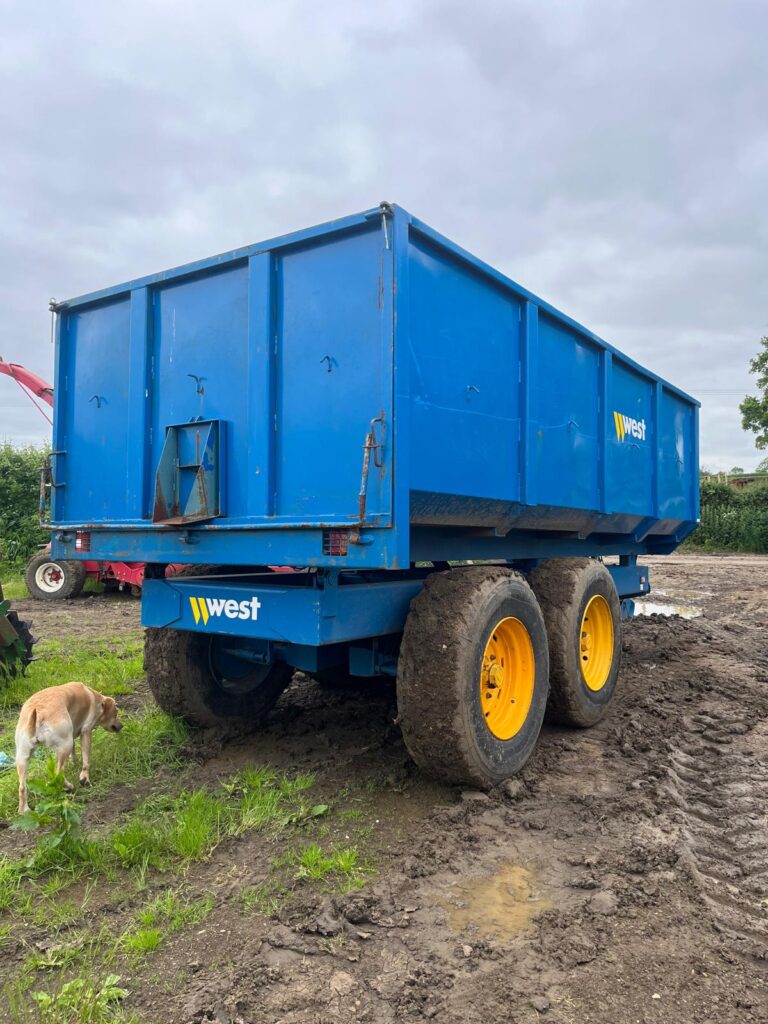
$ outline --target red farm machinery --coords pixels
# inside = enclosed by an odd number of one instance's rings
[[[61,561],[51,558],[50,545],[46,545],[28,564],[25,573],[26,584],[32,597],[43,600],[56,600],[77,596],[82,590],[87,579],[91,579],[108,587],[128,588],[135,597],[140,594],[144,576],[144,563],[132,563],[113,561]],[[43,379],[20,364],[7,362],[0,357],[0,373],[12,378],[50,425],[52,420],[48,410],[53,408],[54,388]],[[88,551],[89,538],[88,534],[78,534],[78,550]]]

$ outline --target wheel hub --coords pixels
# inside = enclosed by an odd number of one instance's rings
[[[518,733],[527,718],[533,696],[535,677],[535,664],[531,639],[527,629],[521,621],[513,617],[508,617],[499,621],[491,632],[485,647],[480,674],[480,695],[482,712],[488,729],[497,739],[508,740]]]
[[[602,595],[594,595],[588,602],[583,615],[580,630],[580,662],[582,677],[586,686],[594,692],[601,690],[608,680],[613,662],[614,642],[614,630],[612,613],[607,601]]]
[[[47,562],[39,566],[35,573],[35,582],[40,589],[48,593],[52,593],[60,589],[63,583],[64,575],[60,567],[55,562]]]

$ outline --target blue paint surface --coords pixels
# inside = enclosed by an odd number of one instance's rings
[[[53,511],[55,556],[75,558],[75,529],[88,529],[97,555],[131,560],[401,568],[412,559],[499,557],[542,557],[575,550],[588,554],[669,551],[691,531],[698,517],[698,403],[499,273],[465,252],[400,208],[377,209],[63,303],[59,313],[54,441],[57,487]],[[197,420],[216,422],[220,513],[202,522],[170,527],[152,520],[156,474],[168,427]],[[328,529],[349,529],[347,553],[329,553]]]

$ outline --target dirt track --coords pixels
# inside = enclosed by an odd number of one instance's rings
[[[530,1022],[676,1022],[768,1021],[768,558],[677,556],[651,560],[655,597],[701,607],[701,618],[639,618],[626,627],[620,692],[608,717],[588,733],[545,727],[536,752],[521,776],[489,796],[449,791],[423,780],[410,763],[395,725],[393,693],[387,688],[343,694],[325,692],[299,677],[282,698],[264,733],[218,750],[201,742],[200,780],[214,779],[253,761],[316,771],[318,794],[334,799],[351,781],[373,830],[369,845],[380,872],[365,888],[342,897],[295,899],[275,920],[241,912],[237,892],[265,877],[274,851],[265,837],[250,833],[219,848],[209,863],[191,869],[192,886],[216,894],[217,906],[202,928],[177,935],[132,982],[132,1007],[165,1024],[209,1021],[298,1023],[351,1021]],[[138,607],[125,602],[72,602],[80,630],[108,634],[137,625]],[[35,604],[36,632],[54,635],[58,626]]]

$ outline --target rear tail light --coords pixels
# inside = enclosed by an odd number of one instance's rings
[[[85,552],[90,552],[91,548],[91,536],[90,532],[76,532],[75,549],[76,551]]]

